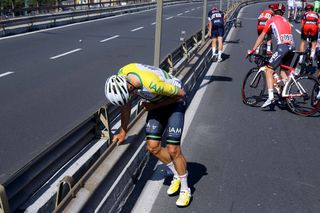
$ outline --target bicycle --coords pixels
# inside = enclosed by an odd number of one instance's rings
[[[295,74],[296,67],[300,58],[296,56],[296,59],[292,67],[285,65],[280,65],[281,69],[285,70],[289,73],[288,80],[284,86],[280,85],[281,80],[274,75],[274,85],[276,93],[278,97],[278,102],[282,102],[282,100],[285,100],[287,105],[293,113],[303,116],[310,116],[316,113],[318,110],[317,106],[318,102],[316,98],[320,88],[320,84],[318,80],[314,77],[310,75],[305,74],[301,75],[297,73]],[[265,66],[268,61],[268,57],[261,55],[257,54],[253,54],[254,60],[258,67],[251,68],[244,78],[242,86],[242,99],[245,105],[256,107],[260,107],[268,98],[268,94],[266,85]],[[295,52],[295,53],[304,54],[306,53]],[[251,58],[250,56],[249,61],[252,62]]]

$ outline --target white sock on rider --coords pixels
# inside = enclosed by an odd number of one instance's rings
[[[168,168],[171,170],[174,175],[174,177],[178,178],[179,176],[179,175],[176,170],[173,162],[169,162],[171,163],[167,164]]]
[[[311,49],[311,52],[310,57],[313,59],[315,55],[315,49]]]
[[[273,100],[274,98],[274,93],[273,89],[268,89],[268,99]]]
[[[300,55],[299,58],[299,63],[301,64],[303,61],[303,55]]]
[[[222,52],[220,49],[218,52],[218,58],[221,58]]]
[[[187,191],[189,189],[187,181],[188,172],[185,172],[187,173],[181,176],[179,176],[181,183],[181,189],[179,190],[183,191]]]
[[[212,55],[214,55],[215,57],[216,53],[216,48],[212,48]]]

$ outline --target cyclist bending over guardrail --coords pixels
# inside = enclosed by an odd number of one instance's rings
[[[184,116],[186,108],[185,93],[181,85],[181,81],[160,68],[136,63],[132,63],[125,66],[119,70],[118,75],[114,75],[107,79],[105,86],[105,94],[108,100],[113,104],[121,106],[121,125],[120,132],[113,137],[113,141],[120,145],[125,139],[130,118],[131,106],[131,99],[135,94],[148,101],[142,102],[142,105],[148,112],[146,123],[146,139],[148,151],[158,158],[162,162],[167,165],[174,175],[172,182],[167,191],[167,195],[173,195],[180,189],[180,195],[175,205],[183,207],[189,205],[191,194],[190,188],[188,187],[187,180],[186,160],[181,150],[180,143],[184,122]],[[165,131],[166,148],[161,146],[162,135]]]
[[[214,6],[208,13],[208,21],[209,19],[208,28],[208,33],[210,37],[212,40],[211,47],[212,45],[212,58],[217,61],[220,62],[222,61],[223,41],[224,31],[224,24],[225,18],[224,13]],[[218,54],[216,54],[216,44],[218,40]]]
[[[294,54],[292,51],[294,49],[294,45],[293,36],[291,32],[291,28],[290,24],[283,16],[285,12],[285,6],[281,3],[275,5],[273,5],[272,9],[274,13],[274,16],[268,20],[265,27],[263,31],[257,39],[254,46],[252,50],[248,50],[248,55],[252,55],[256,49],[262,42],[270,27],[275,35],[277,42],[277,46],[275,51],[271,57],[267,66],[266,67],[266,76],[268,91],[268,98],[264,104],[260,107],[264,108],[274,103],[273,78],[274,69],[278,68],[281,63],[286,65],[290,65],[292,58]],[[287,81],[287,76],[285,72],[281,70],[281,76],[284,83]]]

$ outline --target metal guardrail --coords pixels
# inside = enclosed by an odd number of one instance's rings
[[[6,36],[18,33],[31,31],[48,28],[59,26],[72,23],[97,19],[127,13],[135,12],[152,8],[156,8],[156,2],[151,2],[147,3],[141,3],[129,5],[108,7],[109,8],[96,8],[88,10],[74,11],[59,13],[44,14],[14,18],[5,20],[0,20],[0,36]],[[165,0],[165,5],[177,4],[189,2],[188,0]]]
[[[40,189],[43,184],[50,179],[52,175],[75,156],[84,148],[93,144],[98,139],[102,137],[106,139],[106,146],[101,155],[96,157],[94,161],[88,165],[79,177],[84,176],[82,180],[71,179],[71,177],[62,181],[57,194],[57,207],[67,197],[75,193],[83,183],[90,171],[95,169],[101,159],[102,161],[113,149],[115,145],[110,142],[111,134],[111,128],[119,119],[119,108],[109,104],[106,106],[102,107],[96,112],[70,132],[57,141],[43,153],[32,161],[2,185],[0,185],[0,212],[8,213],[10,208],[11,211],[16,211],[27,199],[31,197],[36,190]],[[192,54],[200,47],[199,43],[202,33],[201,31],[196,34],[187,40],[178,48],[166,57],[161,64],[160,67],[166,70],[171,70],[173,74],[177,74],[179,70],[174,68],[178,66],[181,68],[192,58]],[[186,74],[182,80],[186,83],[185,87],[187,91],[191,93],[188,97],[192,97],[192,92],[199,82],[198,80],[210,63],[206,57],[211,48],[209,45],[203,56],[197,62],[193,71]],[[230,20],[234,19],[242,6],[262,1],[254,0],[248,1],[243,1],[230,10]],[[130,128],[134,123],[140,117],[143,111],[139,105],[139,100],[138,98],[133,101],[138,107],[130,123]],[[229,22],[226,26],[226,33],[230,30],[234,23]]]

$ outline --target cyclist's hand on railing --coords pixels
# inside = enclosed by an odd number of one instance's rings
[[[119,145],[125,141],[126,134],[122,132],[119,133],[113,136],[112,142],[117,143],[117,145]]]

